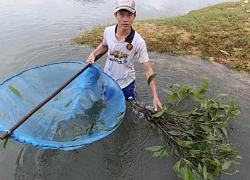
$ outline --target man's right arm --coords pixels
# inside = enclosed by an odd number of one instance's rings
[[[95,57],[99,55],[99,54],[103,54],[107,52],[108,50],[108,46],[103,45],[103,43],[100,43],[96,49],[92,52],[91,53],[87,59],[86,62],[89,63],[93,64],[95,61]]]

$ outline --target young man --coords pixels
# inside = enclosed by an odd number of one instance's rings
[[[123,91],[127,102],[135,100],[135,76],[134,61],[135,59],[142,63],[144,68],[145,74],[147,79],[154,73],[152,68],[149,62],[149,59],[145,42],[139,34],[132,28],[132,24],[136,16],[135,4],[134,0],[117,0],[116,3],[114,15],[117,20],[117,25],[111,26],[105,29],[102,43],[91,53],[86,61],[89,63],[94,63],[94,60],[97,55],[107,52],[108,57],[104,68],[104,72],[111,76],[119,85]],[[158,97],[156,89],[155,81],[154,80],[149,84],[153,97],[153,103],[155,111],[158,111],[162,109],[162,105]]]

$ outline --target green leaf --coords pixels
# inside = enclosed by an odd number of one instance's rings
[[[203,171],[202,168],[201,164],[199,162],[198,167],[198,171],[201,175]]]
[[[168,155],[169,153],[168,154],[168,149],[166,148],[164,149],[160,149],[159,151],[155,151],[153,154],[153,157],[157,157],[161,158]]]
[[[169,152],[167,148],[165,148],[162,152],[161,156],[163,157],[169,155]]]
[[[215,170],[215,175],[219,176],[222,171],[222,166],[220,165],[221,166],[217,166]]]
[[[181,161],[179,160],[173,167],[174,171],[178,174],[179,171],[180,173],[180,167]]]
[[[8,141],[10,137],[10,135],[9,135],[5,138],[3,146],[4,148],[5,149],[7,145]]]
[[[155,77],[156,75],[156,73],[152,74],[148,79],[148,86]]]
[[[93,123],[89,125],[86,130],[86,134],[90,135],[92,133],[92,129],[93,129],[95,123]]]
[[[184,175],[183,180],[193,180],[194,179],[192,174],[188,168],[185,168],[184,171]]]
[[[204,81],[204,83],[200,85],[199,95],[200,94],[204,94],[206,91],[207,86],[208,88],[208,79],[205,78]]]
[[[164,146],[150,146],[152,147],[148,147],[145,149],[155,152],[161,150]]]
[[[233,161],[229,161],[225,162],[222,166],[222,170],[226,170],[227,169],[231,166],[232,162]]]
[[[228,125],[228,121],[223,121],[225,122],[222,122],[218,124],[218,128],[224,128]]]
[[[63,132],[62,129],[58,129],[58,131],[57,131],[60,138],[62,139]]]
[[[173,93],[173,92],[167,89],[163,89],[163,91],[167,93],[167,94],[171,96]]]
[[[123,119],[122,117],[118,117],[114,120],[116,120],[116,123],[113,128],[117,127],[118,123],[119,125],[120,123]]]
[[[162,153],[161,151],[158,151],[153,153],[153,157],[161,157]]]
[[[21,97],[21,95],[17,89],[12,86],[8,86],[8,87],[16,96]]]
[[[203,96],[202,95],[206,93],[206,90],[205,89],[201,89],[197,94],[199,94],[202,98]]]
[[[206,180],[208,176],[207,171],[207,169],[205,165],[203,168],[203,178]]]
[[[228,134],[226,128],[222,127],[224,128],[221,128],[222,131],[225,136],[228,137]]]
[[[177,99],[178,98],[178,94],[176,92],[172,94],[168,100],[169,103],[171,103]]]
[[[238,155],[234,158],[242,159],[242,157]]]
[[[207,132],[207,133],[212,131],[212,130],[209,126],[205,125],[202,125],[201,123],[200,127]]]
[[[115,117],[115,119],[123,115],[124,114],[123,110],[122,112],[118,112]]]
[[[216,164],[216,168],[214,172],[215,174],[215,175],[219,176],[219,175],[222,171],[222,167],[221,163],[217,158],[213,158],[214,161],[212,162]]]
[[[69,106],[72,102],[72,100],[69,100],[69,102],[65,104],[65,108]]]
[[[173,115],[178,115],[178,112],[173,110],[170,110],[169,113]]]
[[[186,141],[178,140],[177,142],[180,146],[187,147],[191,147],[192,143],[193,144],[195,143],[192,141]]]
[[[197,93],[193,93],[194,95],[195,100],[198,101],[196,100],[201,100],[203,97],[201,94]]]
[[[195,166],[191,163],[193,162],[188,161],[190,160],[184,159],[183,158],[184,161],[189,167],[193,168]]]
[[[221,93],[223,94],[219,94],[215,97],[218,98],[228,96],[228,94],[225,94]]]
[[[153,117],[159,117],[163,115],[165,112],[166,108],[165,106],[162,110],[154,114],[153,113]]]
[[[180,131],[176,131],[172,130],[173,131],[169,131],[168,133],[175,136],[183,135],[184,134]]]
[[[173,84],[173,86],[180,88],[180,84]]]

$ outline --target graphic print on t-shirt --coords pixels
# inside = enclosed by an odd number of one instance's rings
[[[110,55],[112,55],[116,58],[120,58],[119,59],[123,58],[127,58],[129,56],[126,54],[122,54],[124,53],[117,51],[113,51],[115,52],[111,52]]]
[[[112,62],[116,62],[118,64],[123,64],[127,63],[127,59],[125,59],[129,56],[128,55],[123,53],[119,51],[116,51],[112,52],[109,54],[115,57],[113,58],[110,57],[109,60]]]

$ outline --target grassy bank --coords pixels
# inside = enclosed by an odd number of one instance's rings
[[[243,0],[245,1],[223,3],[214,6],[210,6],[199,10],[192,11],[185,15],[163,19],[138,21],[134,21],[133,28],[145,39],[147,46],[149,52],[167,53],[168,54],[177,56],[182,55],[197,56],[210,61],[214,61],[223,64],[229,68],[239,71],[243,71],[250,74],[250,2]],[[103,31],[106,26],[98,26],[79,37],[74,38],[75,42],[81,44],[92,47],[95,47],[102,41]]]

